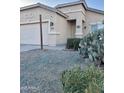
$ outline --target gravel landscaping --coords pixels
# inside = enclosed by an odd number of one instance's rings
[[[42,50],[44,51],[38,50],[30,50],[32,51],[22,52],[21,53],[21,57],[20,55],[21,60],[20,65],[20,72],[21,78],[20,76],[21,82],[20,80],[21,86],[21,93],[63,93],[62,86],[61,81],[60,83],[60,78],[61,72],[67,69],[70,69],[76,66],[86,67],[86,64],[81,57],[80,59],[79,53],[74,51],[70,51],[52,50]]]

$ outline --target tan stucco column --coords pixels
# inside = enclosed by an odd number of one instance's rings
[[[82,32],[83,28],[82,30],[83,26],[82,23],[82,19],[76,19],[76,26],[75,37],[78,38],[82,38],[83,36],[83,30]]]

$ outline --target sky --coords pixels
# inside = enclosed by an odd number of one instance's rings
[[[32,4],[38,3],[38,2],[52,7],[57,6],[55,5],[65,3],[77,1],[79,0],[20,0],[20,7]],[[85,0],[88,6],[89,7],[101,10],[104,10],[104,0]]]

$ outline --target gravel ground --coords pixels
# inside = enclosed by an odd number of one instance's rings
[[[84,59],[81,59],[78,52],[70,51],[51,50],[43,50],[45,51],[37,50],[30,50],[32,51],[22,52],[21,53],[20,72],[21,78],[21,82],[20,80],[21,86],[21,93],[63,93],[62,86],[61,81],[60,83],[60,78],[61,72],[67,69],[70,69],[78,65],[78,66],[80,65],[82,67],[86,66],[86,65],[83,60]]]

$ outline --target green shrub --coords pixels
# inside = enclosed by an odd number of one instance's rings
[[[67,43],[66,48],[69,49],[78,50],[80,41],[82,39],[78,38],[69,38],[68,40],[67,38]]]
[[[96,64],[98,65],[102,65],[100,64],[104,65],[104,31],[102,30],[94,32],[93,32],[89,34],[82,39],[80,43],[80,48],[81,46],[80,50],[80,54],[85,58],[88,58],[90,61],[98,63]]]
[[[91,86],[88,84],[92,84],[92,83],[95,79],[95,84],[97,84],[97,87],[100,91],[99,93],[103,93],[101,91],[103,91],[103,82],[104,76],[103,71],[99,68],[94,67],[96,66],[91,66],[87,69],[82,70],[80,67],[76,68],[74,68],[71,70],[67,70],[62,73],[61,79],[63,87],[64,93],[86,93],[84,92],[89,91],[88,87]]]
[[[85,93],[102,93],[102,91],[100,91],[100,89],[96,83],[97,82],[93,81],[91,82],[90,82],[88,86],[85,90]]]

